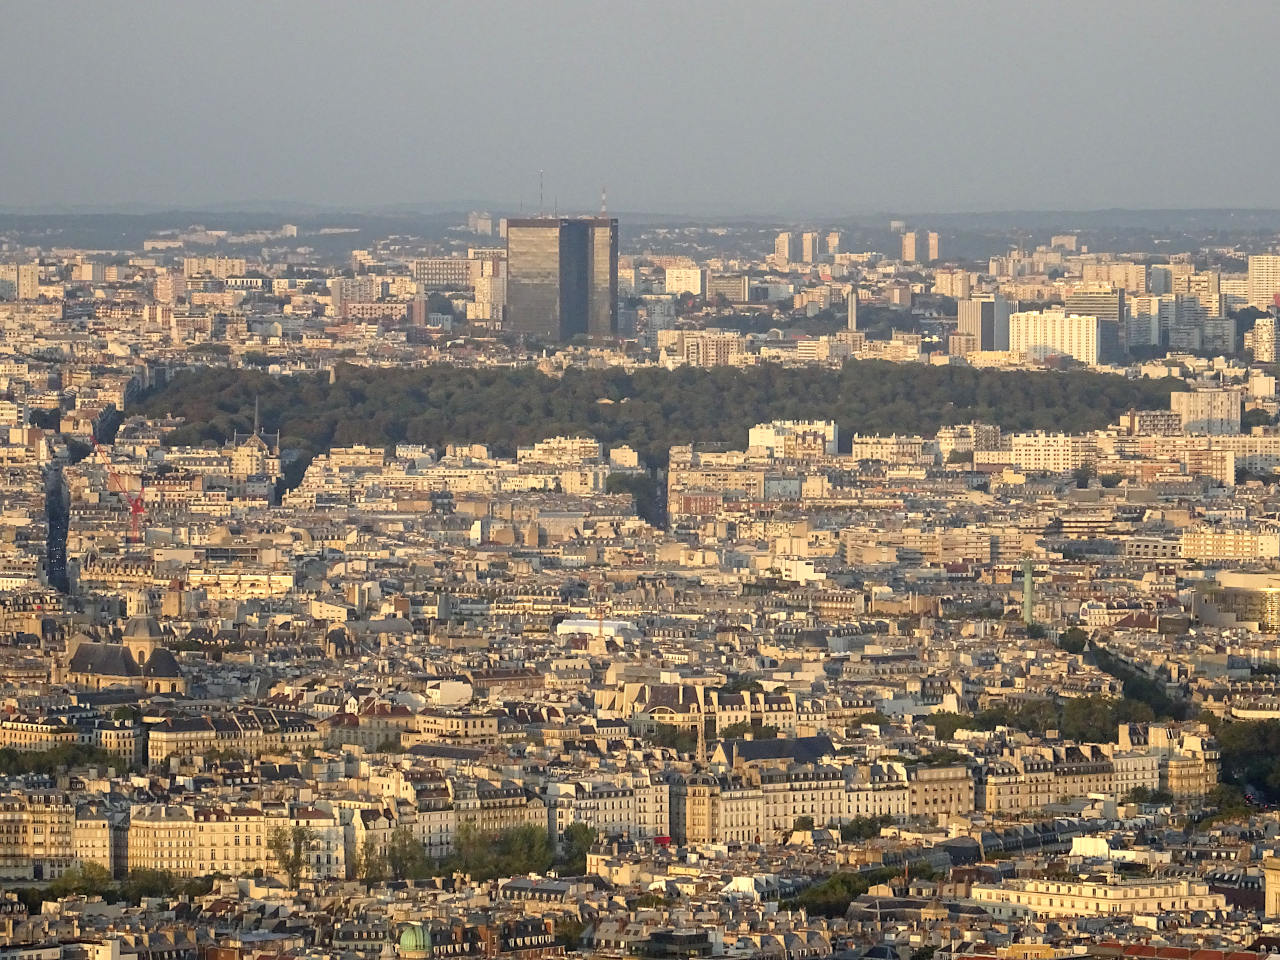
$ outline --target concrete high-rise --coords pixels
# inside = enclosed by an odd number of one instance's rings
[[[1249,305],[1258,309],[1265,310],[1275,306],[1275,296],[1280,293],[1280,255],[1255,255],[1248,258],[1248,289]]]
[[[507,221],[507,329],[517,333],[561,341],[585,334],[597,339],[617,336],[618,220],[607,218],[533,218]]]
[[[1067,356],[1091,367],[1098,362],[1100,321],[1094,316],[1081,316],[1057,310],[1016,312],[1011,314],[1009,324],[1010,350],[1025,355],[1034,361],[1053,356]]]
[[[841,252],[841,233],[838,231],[832,231],[826,234],[826,253],[833,256]]]
[[[957,333],[973,336],[974,349],[984,351],[1004,351],[1009,349],[1009,323],[1010,309],[1008,301],[998,295],[987,298],[957,300]]]
[[[929,262],[937,262],[940,258],[940,248],[939,233],[932,231],[927,234],[927,256]]]
[[[1094,291],[1079,291],[1068,296],[1064,302],[1064,312],[1069,315],[1095,316],[1099,322],[1098,361],[1105,363],[1119,362],[1126,351],[1126,311],[1125,292],[1122,288]]]
[[[1229,388],[1196,390],[1172,393],[1170,397],[1170,410],[1180,416],[1183,432],[1191,434],[1228,435],[1240,434],[1243,390]]]
[[[789,264],[794,258],[794,235],[789,232],[781,232],[775,237],[774,254],[774,261],[780,265]]]
[[[907,231],[902,234],[901,241],[901,260],[905,263],[913,263],[918,262],[918,251],[919,237],[917,231]]]
[[[1252,351],[1255,362],[1262,363],[1275,363],[1280,356],[1280,326],[1274,316],[1265,316],[1257,319],[1251,335]]]
[[[819,236],[817,232],[804,232],[801,236],[801,250],[802,260],[806,263],[815,263],[819,258],[819,248],[818,244]]]

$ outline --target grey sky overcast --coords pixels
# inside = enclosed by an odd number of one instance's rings
[[[562,210],[594,208],[606,183],[612,209],[677,213],[780,213],[1149,207],[1280,207],[1280,68],[1280,4],[1273,2],[885,2],[422,2],[107,2],[71,3],[5,2],[0,42],[2,206],[267,204],[298,200],[353,208],[392,204],[537,204],[537,169]]]

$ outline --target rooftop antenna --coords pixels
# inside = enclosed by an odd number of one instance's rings
[[[607,216],[607,188],[602,185],[601,194],[601,206],[600,213],[602,218]]]
[[[539,171],[539,216],[545,216],[544,193],[543,187],[544,185],[544,172],[541,168]]]
[[[259,435],[260,426],[259,409],[259,396],[255,394],[254,423],[253,433],[255,437]]]

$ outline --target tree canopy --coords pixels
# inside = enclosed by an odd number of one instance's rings
[[[944,425],[979,420],[1015,430],[1085,430],[1103,427],[1128,408],[1167,408],[1169,392],[1186,388],[1177,380],[1134,380],[1093,372],[1001,371],[880,361],[850,361],[839,369],[789,368],[767,363],[749,369],[719,368],[568,370],[556,378],[528,368],[475,369],[444,365],[400,370],[339,365],[334,384],[323,374],[276,377],[253,369],[208,368],[184,372],[143,399],[142,414],[183,416],[188,423],[169,437],[172,444],[218,443],[252,427],[256,397],[265,429],[281,431],[282,445],[300,450],[305,458],[335,445],[362,443],[378,446],[404,442],[438,446],[457,441],[488,443],[498,454],[511,455],[519,445],[554,435],[588,434],[609,445],[629,444],[652,466],[664,465],[672,444],[720,440],[745,447],[750,426],[774,419],[831,419],[843,433],[932,433]]]

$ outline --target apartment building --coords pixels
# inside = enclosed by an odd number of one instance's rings
[[[970,889],[970,899],[999,919],[1019,919],[1029,917],[1129,916],[1175,912],[1203,911],[1217,913],[1227,909],[1224,895],[1211,893],[1207,881],[1180,879],[1161,880],[1148,878],[1138,880],[1080,881],[1036,879],[1008,879],[996,884],[976,883]]]

